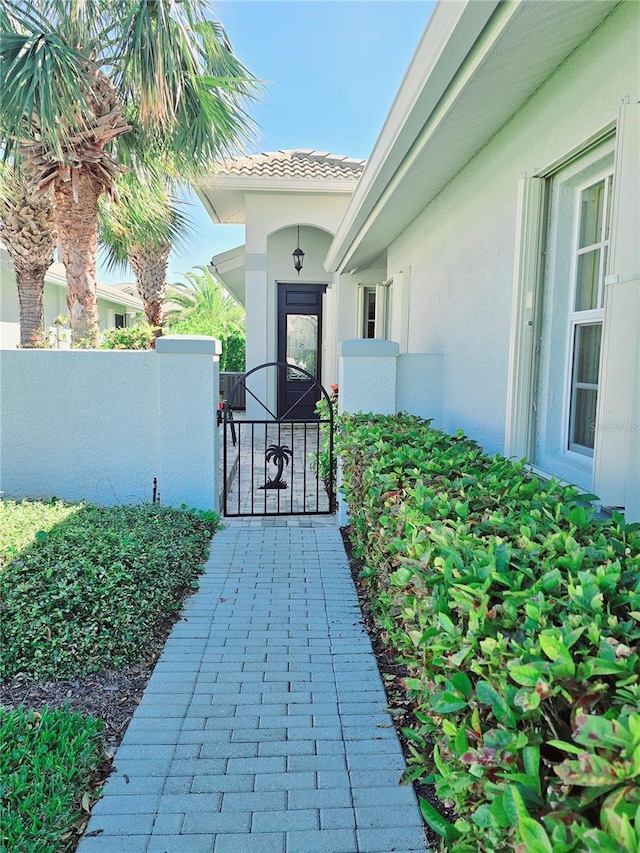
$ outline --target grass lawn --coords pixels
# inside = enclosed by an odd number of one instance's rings
[[[3,848],[16,853],[60,853],[73,850],[85,825],[98,786],[108,769],[108,751],[118,744],[185,596],[195,589],[218,518],[152,505],[104,508],[59,502],[0,501],[0,599],[3,605],[0,626],[0,725],[2,797],[0,832]]]

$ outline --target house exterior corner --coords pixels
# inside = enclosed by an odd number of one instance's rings
[[[607,505],[626,508],[628,519],[640,519],[640,390],[640,263],[638,259],[638,135],[640,127],[640,70],[637,47],[640,5],[628,2],[581,9],[593,20],[580,19],[568,3],[551,20],[549,4],[533,2],[498,8],[434,110],[414,137],[414,145],[394,171],[383,194],[376,195],[374,176],[365,174],[339,233],[329,253],[329,268],[340,274],[339,314],[344,315],[357,304],[357,286],[382,259],[384,268],[370,297],[377,310],[375,335],[397,341],[403,354],[436,354],[441,360],[440,426],[451,433],[460,428],[490,451],[525,457],[538,472],[572,482],[587,492],[596,492]],[[496,101],[513,99],[513,113],[497,117]]]

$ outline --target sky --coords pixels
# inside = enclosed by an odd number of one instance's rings
[[[258,126],[258,137],[246,153],[305,148],[365,159],[369,156],[435,4],[429,0],[219,0],[214,2],[215,14],[226,30],[235,54],[263,84],[260,101],[250,105],[249,111]],[[213,255],[244,243],[244,226],[232,225],[213,225],[194,193],[189,193],[187,210],[192,222],[192,232],[183,250],[171,253],[167,280],[174,282],[194,266],[208,263]],[[104,284],[133,279],[132,273],[110,272],[99,262],[97,279]]]

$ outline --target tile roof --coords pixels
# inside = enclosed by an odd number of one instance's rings
[[[224,162],[216,172],[219,176],[245,176],[249,177],[297,179],[358,180],[364,168],[365,161],[308,149],[296,149],[265,153],[235,158]]]

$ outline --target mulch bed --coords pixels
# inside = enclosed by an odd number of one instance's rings
[[[34,711],[39,711],[45,706],[54,709],[65,707],[99,719],[104,723],[104,756],[91,781],[91,790],[96,791],[103,786],[112,771],[113,758],[141,698],[165,639],[163,639],[152,662],[139,666],[130,666],[119,671],[109,670],[69,680],[41,683],[19,675],[0,685],[0,705],[11,708],[16,708],[21,705]],[[88,822],[90,815],[83,812],[70,830],[74,835],[67,839],[65,850],[75,850]]]
[[[112,755],[121,741],[133,714],[141,700],[143,692],[152,672],[154,663],[143,666],[130,666],[120,671],[108,670],[69,680],[41,683],[19,675],[0,686],[0,704],[14,709],[20,705],[36,711],[41,710],[46,704],[51,710],[67,706],[72,710],[101,719],[105,725],[105,750]]]

